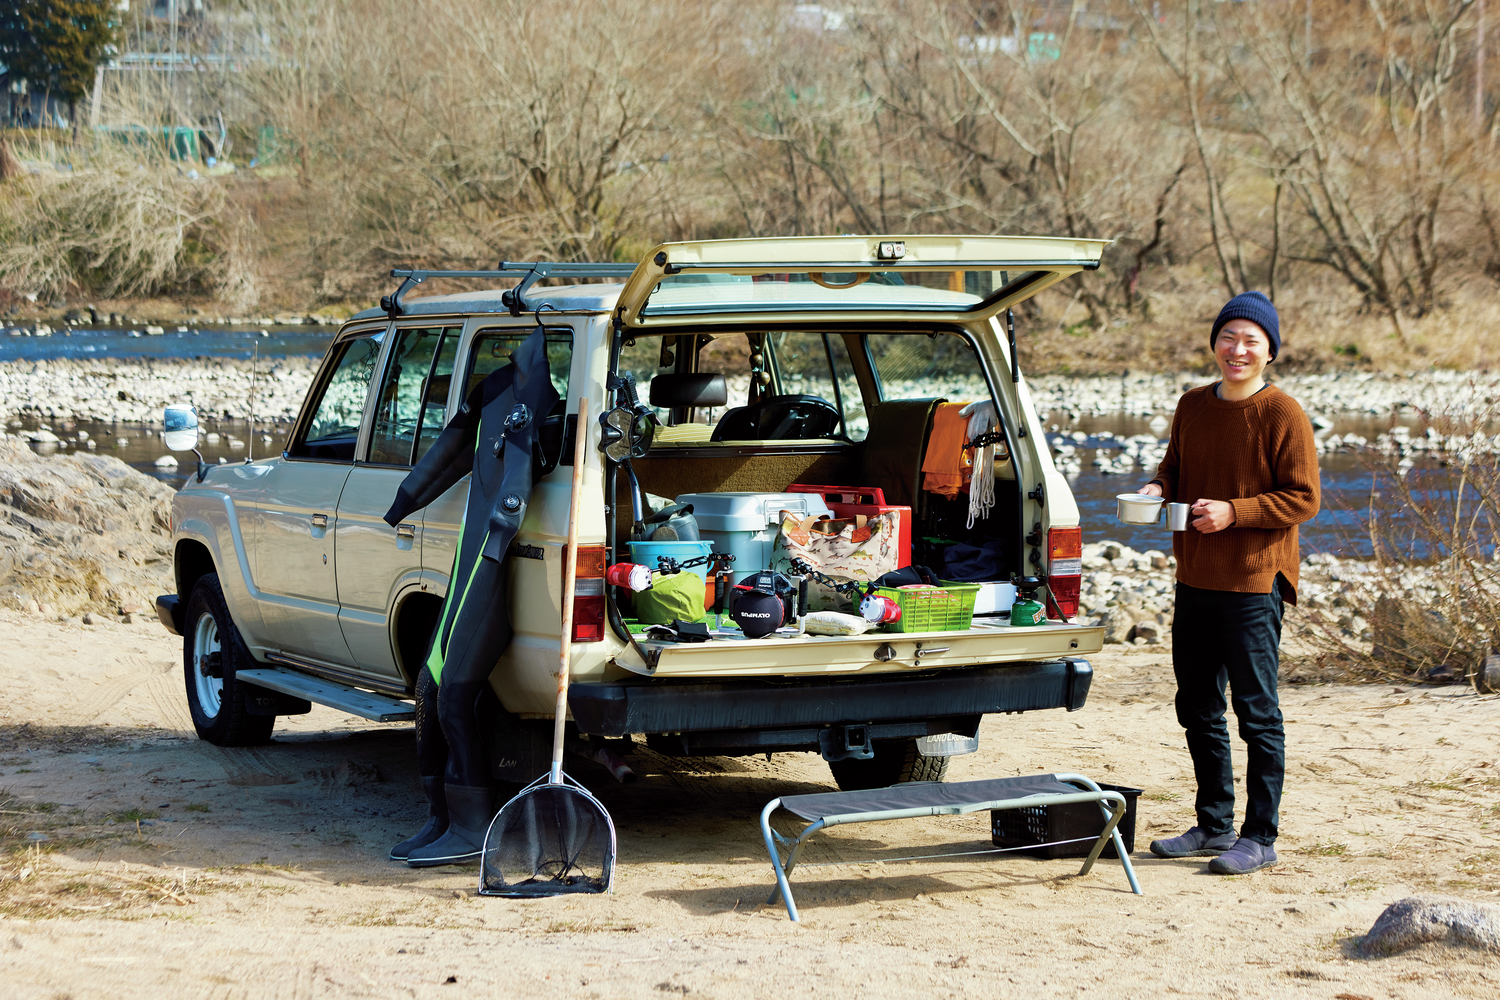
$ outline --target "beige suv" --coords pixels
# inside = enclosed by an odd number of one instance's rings
[[[579,541],[584,568],[575,604],[570,712],[580,738],[626,754],[637,739],[661,754],[691,756],[820,751],[843,788],[941,777],[950,754],[971,750],[983,715],[1084,705],[1102,629],[1074,623],[1081,575],[1079,517],[1066,481],[1055,469],[1017,361],[1009,308],[1073,273],[1097,268],[1103,242],[1057,238],[843,237],[665,243],[633,265],[504,264],[495,272],[396,272],[401,289],[347,323],[335,337],[280,457],[200,470],[173,501],[176,593],[157,600],[162,623],[184,637],[186,692],[199,736],[224,746],[265,741],[277,716],[307,711],[313,701],[382,721],[411,716],[410,694],[449,582],[467,480],[394,529],[382,521],[398,486],[473,386],[543,324],[552,377],[562,401],[543,427],[544,468],[509,559],[515,638],[491,675],[499,704],[490,744],[498,780],[528,780],[545,768],[555,687],[570,469],[579,398],[588,397],[591,414]],[[635,494],[652,507],[684,494],[779,493],[798,483],[883,489],[887,504],[910,506],[915,563],[941,545],[961,541],[989,553],[996,579],[1042,577],[1049,620],[1028,628],[982,613],[963,631],[774,636],[756,641],[665,642],[630,630],[628,592],[604,585],[601,568],[627,559]],[[1000,421],[994,509],[968,528],[966,503],[923,490],[921,471],[937,405],[944,400],[992,400]],[[512,289],[406,298],[413,286],[432,276],[514,282]],[[650,401],[632,407],[628,380]]]

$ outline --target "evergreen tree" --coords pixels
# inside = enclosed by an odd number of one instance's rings
[[[120,29],[115,0],[0,0],[0,61],[7,65],[13,79],[26,79],[32,89],[57,94],[68,101],[76,135],[78,102],[90,93],[97,66],[109,56],[117,45]]]

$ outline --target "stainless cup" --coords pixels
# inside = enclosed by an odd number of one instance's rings
[[[1187,530],[1190,517],[1191,505],[1186,503],[1168,503],[1167,508],[1167,521],[1170,530],[1176,532]]]

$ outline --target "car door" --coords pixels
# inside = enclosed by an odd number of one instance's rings
[[[397,664],[390,618],[403,592],[421,586],[423,535],[422,514],[419,510],[393,528],[383,520],[402,481],[441,432],[461,326],[428,324],[396,328],[384,362],[384,368],[368,419],[369,429],[361,460],[352,468],[339,501],[336,534],[339,624],[356,669],[377,679],[405,683]]]
[[[269,646],[323,662],[345,665],[352,661],[339,626],[336,541],[339,500],[353,466],[363,418],[385,330],[356,335],[334,344],[294,429],[287,450],[257,482],[253,531],[257,579]]]

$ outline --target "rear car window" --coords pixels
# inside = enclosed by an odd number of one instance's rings
[[[487,376],[510,362],[512,353],[526,341],[535,330],[534,326],[486,329],[476,333],[469,355],[467,376],[464,391],[464,397]],[[545,337],[550,377],[555,390],[563,400],[567,400],[573,345],[573,331],[570,326],[546,327]]]
[[[902,273],[886,271],[806,272],[739,274],[682,274],[662,277],[640,312],[644,318],[694,314],[839,310],[965,311],[974,308],[992,291],[1006,284],[1007,272],[984,270],[980,271],[913,271]]]
[[[908,334],[867,334],[862,338],[877,381],[880,399],[887,400],[928,398],[941,396],[951,400],[968,400],[988,398],[989,391],[981,373],[979,361],[969,341],[957,334],[920,332]]]

